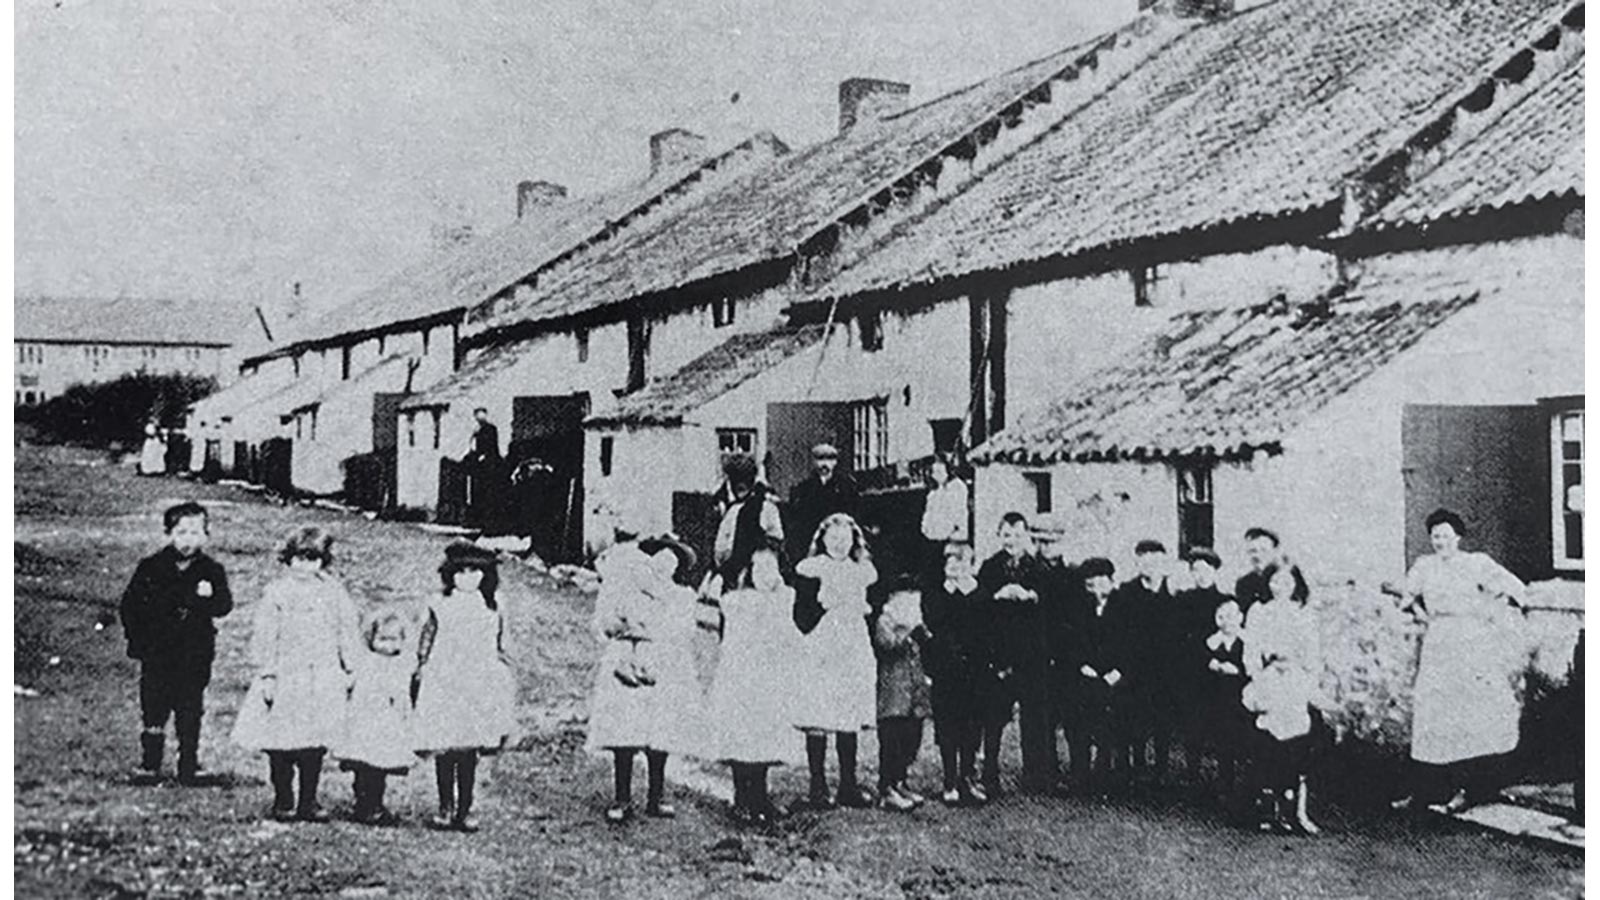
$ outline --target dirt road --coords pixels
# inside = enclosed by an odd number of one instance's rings
[[[348,896],[353,897],[918,897],[1572,897],[1582,893],[1580,858],[1459,827],[1334,817],[1335,831],[1316,841],[1265,837],[1228,830],[1205,806],[1151,798],[1113,802],[1011,798],[979,811],[925,808],[907,816],[875,811],[798,816],[766,832],[740,831],[725,816],[722,775],[710,766],[692,766],[676,788],[680,818],[609,828],[599,818],[609,786],[609,765],[582,754],[583,712],[594,646],[586,626],[592,599],[511,565],[503,590],[520,677],[519,714],[526,737],[485,768],[480,835],[439,834],[420,827],[432,801],[431,773],[420,768],[391,788],[391,805],[407,818],[399,829],[371,829],[340,821],[324,825],[281,825],[265,821],[265,763],[225,739],[249,675],[244,657],[253,605],[274,569],[278,538],[293,524],[316,521],[340,534],[338,571],[358,595],[378,602],[434,591],[443,540],[408,526],[271,503],[238,490],[167,479],[141,479],[91,453],[21,446],[16,465],[16,680],[39,696],[15,697],[15,872],[18,897]],[[137,746],[136,672],[110,614],[133,563],[160,543],[160,510],[180,498],[199,498],[213,509],[213,550],[232,575],[240,608],[222,623],[202,756],[223,782],[215,788],[133,787],[126,777]],[[338,812],[350,805],[348,777],[332,772],[324,781],[323,800]],[[775,780],[779,795],[796,795],[803,775],[790,770]],[[917,781],[932,787],[931,747],[925,747]]]

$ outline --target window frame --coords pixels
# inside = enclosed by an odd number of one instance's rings
[[[1054,490],[1053,473],[1047,470],[1029,470],[1021,473],[1023,478],[1033,496],[1032,515],[1050,515],[1054,513]]]
[[[736,428],[717,428],[715,432],[717,441],[719,463],[725,463],[728,458],[737,455],[748,455],[755,459],[759,442],[758,429],[738,427]],[[737,445],[743,442],[748,442],[748,449],[744,449]],[[725,445],[729,443],[735,444],[731,449]]]
[[[851,459],[853,472],[865,472],[888,465],[887,397],[851,402],[852,424],[852,436]]]
[[[882,351],[884,344],[884,336],[883,319],[881,311],[875,308],[862,311],[857,318],[857,328],[860,347],[863,352],[872,353]]]
[[[1556,572],[1580,574],[1586,571],[1582,531],[1585,512],[1582,508],[1575,513],[1568,512],[1567,503],[1570,487],[1585,488],[1583,473],[1586,451],[1584,436],[1586,417],[1584,407],[1580,401],[1552,404],[1550,411],[1550,473],[1551,555],[1552,567]],[[1568,441],[1563,426],[1567,419],[1577,419],[1577,456],[1569,459],[1566,453]],[[1567,536],[1566,518],[1570,515],[1577,515],[1577,556],[1573,555]],[[1569,487],[1566,483],[1566,470],[1569,465],[1577,468],[1577,480]]]
[[[575,345],[576,362],[581,365],[588,363],[590,356],[590,329],[586,327],[579,327],[574,330],[573,334]]]
[[[1197,547],[1214,548],[1216,535],[1214,464],[1208,461],[1192,461],[1177,462],[1173,466],[1178,538],[1178,553],[1181,557]],[[1204,535],[1196,533],[1194,520],[1198,516],[1203,522]]]

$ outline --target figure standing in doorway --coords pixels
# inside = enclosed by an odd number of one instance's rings
[[[474,410],[475,423],[469,451],[463,462],[469,479],[468,522],[491,532],[498,524],[499,498],[503,495],[501,474],[503,466],[498,429],[489,419],[487,408],[479,407]]]
[[[790,550],[792,559],[802,559],[808,556],[811,548],[807,545],[824,519],[836,513],[858,518],[858,491],[853,479],[848,474],[837,472],[838,450],[832,444],[820,443],[812,448],[813,474],[791,490],[785,529],[792,543]]]

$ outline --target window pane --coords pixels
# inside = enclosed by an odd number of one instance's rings
[[[1568,413],[1561,416],[1561,436],[1563,441],[1579,443],[1580,447],[1583,439],[1583,413]]]
[[[1584,559],[1582,527],[1583,517],[1581,513],[1567,513],[1563,516],[1566,547],[1566,559],[1579,560]]]

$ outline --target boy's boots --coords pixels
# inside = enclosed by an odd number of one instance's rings
[[[140,734],[141,750],[141,762],[134,774],[134,781],[138,784],[153,784],[159,781],[163,759],[165,739],[164,730],[158,729],[146,729]]]
[[[178,747],[177,776],[180,784],[193,785],[198,782],[202,774],[198,761],[198,750],[201,723],[199,713],[186,713],[175,716],[175,728]]]

